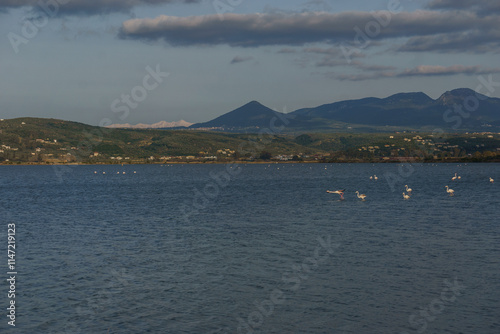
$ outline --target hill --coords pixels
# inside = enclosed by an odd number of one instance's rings
[[[276,134],[248,134],[183,130],[146,130],[101,128],[80,123],[53,119],[29,118],[19,118],[0,121],[0,164],[37,163],[119,163],[216,162],[265,160],[282,161],[354,161],[358,162],[403,161],[410,159],[437,161],[498,161],[500,157],[500,135],[491,133],[452,134],[412,133],[403,132],[397,133],[354,134],[344,133]]]
[[[101,162],[133,160],[158,160],[162,157],[208,157],[212,159],[219,154],[221,158],[232,156],[244,146],[253,148],[244,152],[257,156],[263,151],[268,151],[273,154],[291,154],[309,150],[303,146],[279,136],[268,136],[264,142],[258,134],[250,135],[228,133],[181,130],[167,130],[153,129],[149,130],[129,129],[114,129],[92,126],[80,123],[53,119],[33,118],[17,118],[0,121],[0,161],[6,161],[39,162],[43,161],[54,162]]]

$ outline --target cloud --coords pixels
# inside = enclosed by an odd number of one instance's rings
[[[374,72],[381,71],[385,71],[394,70],[397,68],[393,66],[377,65],[370,65],[364,64],[358,61],[354,61],[350,63],[359,69],[366,71],[376,71]]]
[[[430,51],[444,53],[453,53],[457,52],[474,53],[478,53],[493,52],[498,53],[500,45],[500,28],[485,31],[477,30],[478,29],[460,33],[440,34],[429,36],[412,37],[396,50],[398,51],[409,52],[425,52]]]
[[[217,15],[209,15],[189,17],[161,16],[153,18],[127,20],[122,25],[121,38],[152,40],[162,40],[172,45],[225,45],[244,47],[257,47],[267,45],[280,45],[284,46],[303,45],[308,43],[323,42],[332,44],[351,43],[361,40],[375,40],[391,38],[406,38],[463,32],[475,29],[486,31],[498,29],[498,17],[485,19],[468,12],[442,12],[418,10],[414,12],[405,12],[393,14],[387,11],[375,12],[361,12],[355,11],[338,13],[312,12],[288,14],[279,13],[225,14],[222,19]]]
[[[352,61],[349,65],[358,69],[365,71],[383,71],[394,70],[397,68],[393,66],[377,65],[368,65],[363,63],[359,61]],[[326,67],[345,66],[346,64],[345,59],[337,59],[323,58],[323,59],[315,63],[315,67]]]
[[[484,70],[479,67],[481,66],[471,66],[455,65],[446,67],[446,66],[421,65],[412,69],[404,71],[398,74],[399,77],[418,76],[434,76],[453,75],[457,74],[474,75],[492,73],[492,71],[498,71],[498,69],[492,70]]]
[[[348,19],[343,17],[342,21],[333,22],[331,15],[326,13],[279,14],[237,14],[227,13],[222,19],[217,15],[210,15],[191,17],[160,16],[153,19],[137,19],[125,21],[122,26],[122,37],[151,40],[163,40],[173,45],[212,45],[227,44],[232,46],[255,47],[266,45],[300,45],[310,42],[329,40],[341,36],[347,40],[352,34],[352,27],[348,25]]]
[[[478,13],[483,14],[500,13],[500,2],[497,0],[439,0],[432,0],[427,6],[427,8],[432,9],[458,10],[472,10]]]
[[[174,3],[184,3],[189,4],[202,2],[199,0],[55,0],[51,1],[29,0],[0,0],[0,12],[10,9],[25,7],[30,7],[37,12],[44,12],[51,16],[76,15],[90,15],[107,14],[115,12],[128,12],[134,7],[148,5],[158,5]]]
[[[438,76],[463,75],[475,75],[499,73],[500,72],[500,68],[484,69],[479,66],[467,66],[459,65],[445,66],[421,65],[412,69],[408,69],[401,71],[392,71],[350,75],[343,74],[329,73],[329,77],[343,81],[360,81],[385,78],[421,77]]]
[[[337,58],[343,57],[343,55],[342,51],[338,48],[329,48],[313,47],[303,48],[303,52],[315,54],[325,55],[333,57],[339,57]]]
[[[246,57],[242,56],[236,56],[231,60],[230,64],[235,64],[244,62],[249,61],[254,59],[253,57],[249,56]]]

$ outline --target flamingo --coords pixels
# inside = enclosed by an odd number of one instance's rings
[[[370,178],[371,181],[373,178],[373,176],[368,177]]]
[[[490,177],[489,178],[490,183],[494,183],[494,179]]]
[[[406,200],[410,199],[410,196],[408,195],[403,192],[403,198]]]
[[[358,198],[362,199],[364,201],[367,196],[364,194],[359,194],[359,193],[358,191],[354,192],[356,193]]]
[[[412,189],[410,188],[407,187],[409,186],[405,185],[406,191],[406,192],[411,193],[412,191]]]
[[[457,174],[456,172],[454,178],[453,176],[451,180],[454,181],[457,179]]]
[[[327,190],[327,193],[330,193],[339,194],[341,198],[341,200],[344,200],[343,194],[344,194],[345,189],[341,190],[339,190],[333,191]]]
[[[454,194],[454,190],[450,188],[447,186],[445,186],[446,190],[450,195],[451,196],[455,195]]]
[[[374,176],[374,180],[378,180],[378,178],[375,174]]]

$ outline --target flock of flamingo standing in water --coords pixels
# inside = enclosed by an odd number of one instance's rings
[[[405,200],[409,200],[411,197],[412,192],[412,188],[409,188],[408,185],[405,185],[405,192],[402,193],[404,201]],[[329,190],[326,191],[327,193],[338,194],[340,195],[340,199],[344,201],[344,196],[345,189],[340,189],[342,190],[337,190],[333,191]],[[363,201],[368,197],[364,194],[360,194],[359,191],[355,191],[357,197]],[[450,188],[447,184],[445,187],[447,193],[451,196],[455,195],[454,194],[454,190]],[[460,180],[462,176],[458,176],[456,172],[455,175],[450,179],[453,181]],[[378,180],[378,177],[375,175],[369,177],[371,181],[372,180]],[[494,183],[494,179],[490,177],[489,176],[489,181],[490,183]]]

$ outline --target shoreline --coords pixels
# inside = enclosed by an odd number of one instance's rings
[[[146,162],[120,163],[50,163],[30,162],[0,163],[0,166],[100,166],[104,166],[149,165],[207,165],[222,164],[222,165],[241,164],[316,164],[320,163],[325,164],[385,164],[420,163],[424,164],[435,163],[500,163],[500,159],[484,160],[434,160],[428,161],[405,158],[401,160],[379,161],[362,161],[356,160],[334,161],[223,161],[219,162],[211,161],[194,161],[188,162],[184,161],[144,163]]]

